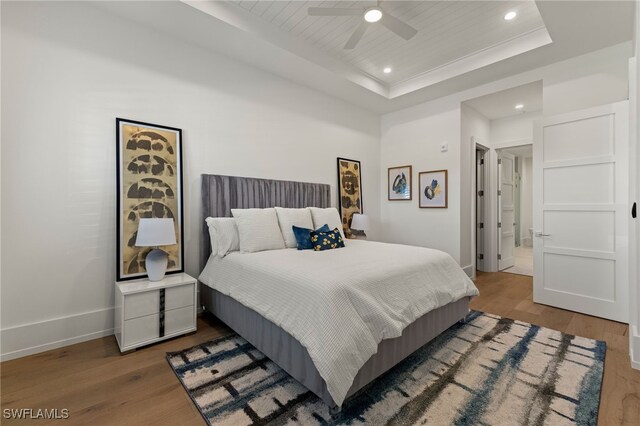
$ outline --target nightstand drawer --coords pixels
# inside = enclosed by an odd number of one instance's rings
[[[183,331],[194,329],[195,327],[194,318],[195,320],[194,305],[168,311],[165,312],[165,335],[169,335]]]
[[[196,299],[197,281],[192,277],[184,273],[170,275],[159,281],[152,281],[144,279],[115,283],[115,304],[114,335],[122,352],[131,350],[196,330]]]
[[[150,341],[159,338],[159,314],[155,314],[124,321],[124,328],[123,332],[124,340],[123,346],[126,347],[139,344],[143,342]]]
[[[158,314],[159,310],[159,290],[155,290],[151,291],[127,295],[124,300],[124,319],[127,320],[153,314]]]
[[[165,289],[165,310],[171,310],[188,306],[193,306],[195,302],[194,297],[195,292],[194,289],[195,284],[188,284],[169,288]]]

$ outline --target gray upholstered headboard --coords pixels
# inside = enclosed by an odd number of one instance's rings
[[[200,269],[204,268],[211,249],[208,228],[203,220],[208,217],[231,217],[231,209],[238,208],[256,208],[281,207],[290,208],[319,207],[323,208],[330,207],[330,185],[313,183],[215,175],[202,174],[202,215],[201,260]]]

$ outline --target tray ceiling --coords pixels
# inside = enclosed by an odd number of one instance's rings
[[[374,2],[309,2],[293,1],[236,3],[213,0],[180,0],[157,2],[93,2],[96,6],[210,51],[220,54],[378,113],[395,111],[511,76],[524,75],[527,71],[617,44],[615,55],[630,55],[636,2],[624,1],[503,1],[456,1],[382,2],[382,8],[421,29],[414,42],[427,33],[433,34],[411,49],[414,39],[404,42],[391,31],[369,31],[352,52],[344,52],[340,47],[353,29],[352,18],[307,17],[307,7],[358,6],[365,8]],[[504,22],[504,11],[516,8],[519,15],[514,21]],[[394,69],[389,76],[379,73],[386,65]],[[330,38],[335,37],[331,49]],[[342,32],[331,29],[342,28]]]
[[[544,23],[534,1],[389,1],[380,3],[383,10],[417,29],[417,35],[407,41],[394,34],[379,24],[370,24],[361,42],[351,51],[342,48],[358,25],[363,21],[361,16],[320,17],[307,15],[308,7],[367,8],[377,3],[366,1],[231,1],[235,6],[257,17],[283,32],[352,66],[386,84],[392,86],[490,48],[544,29]],[[518,15],[513,21],[505,21],[503,17],[509,11],[516,11]],[[383,73],[384,67],[392,67],[392,72],[388,74]]]

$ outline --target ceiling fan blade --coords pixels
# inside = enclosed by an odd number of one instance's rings
[[[380,22],[384,26],[390,30],[404,39],[407,40],[411,39],[419,31],[407,24],[392,16],[385,12]]]
[[[346,16],[363,15],[364,11],[362,9],[340,8],[329,8],[310,7],[308,10],[308,16]]]
[[[347,42],[344,47],[344,49],[349,50],[355,48],[355,47],[361,39],[369,26],[368,22],[362,22],[356,29]]]

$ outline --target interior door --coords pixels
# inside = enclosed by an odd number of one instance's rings
[[[513,155],[500,151],[498,159],[498,182],[500,182],[500,187],[498,197],[498,269],[503,270],[508,268],[514,266],[515,230],[515,215],[514,200],[515,178],[515,160]]]
[[[562,115],[544,118],[534,125],[533,167],[534,179],[534,301],[596,316],[624,322],[628,320],[628,200],[628,102],[618,103]]]

